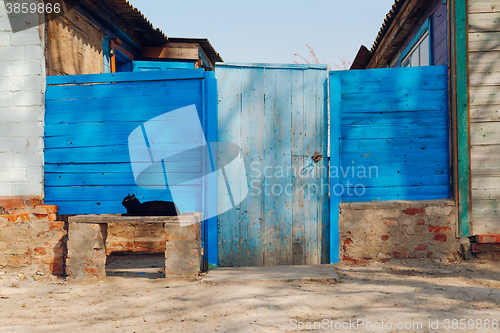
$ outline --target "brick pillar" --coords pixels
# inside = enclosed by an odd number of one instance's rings
[[[202,263],[201,248],[201,222],[196,222],[196,223],[184,226],[178,222],[166,222],[165,225],[166,247],[165,256],[165,276],[182,276],[197,275],[200,271]]]
[[[67,246],[68,250],[66,262],[66,273],[69,279],[73,279],[97,277],[104,277],[106,274],[105,270],[106,258],[106,250],[105,246],[107,235],[107,224],[100,224],[80,223],[70,222],[69,225]]]

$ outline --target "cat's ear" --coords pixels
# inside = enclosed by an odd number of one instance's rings
[[[135,198],[135,194],[132,194],[132,198]]]

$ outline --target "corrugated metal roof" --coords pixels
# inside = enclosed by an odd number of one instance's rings
[[[378,47],[381,41],[387,32],[393,21],[402,7],[406,0],[395,0],[394,4],[393,4],[391,9],[388,14],[387,14],[376,38],[372,46],[371,50],[370,50],[373,55],[374,53]]]
[[[146,46],[159,46],[171,42],[199,43],[202,48],[212,63],[224,61],[209,42],[208,39],[198,38],[168,38],[159,28],[154,28],[151,22],[136,8],[130,4],[128,0],[103,0],[106,4],[134,30],[141,38]]]

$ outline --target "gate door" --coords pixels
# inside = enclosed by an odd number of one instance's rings
[[[328,129],[327,96],[327,66],[317,65],[223,64],[216,66],[219,102],[218,110],[218,141],[236,143],[241,149],[246,172],[246,178],[238,176],[236,181],[245,183],[241,186],[231,187],[232,175],[226,170],[227,175],[218,179],[219,224],[218,233],[218,257],[220,266],[246,266],[312,264],[329,263],[329,221],[329,190],[327,133]],[[229,211],[223,212],[224,196],[229,188],[240,192],[231,194],[242,201]]]

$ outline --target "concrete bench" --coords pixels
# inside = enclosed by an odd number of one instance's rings
[[[101,277],[105,276],[107,227],[108,223],[164,223],[166,245],[165,256],[165,277],[197,275],[200,271],[202,266],[201,243],[201,214],[195,213],[193,214],[183,214],[174,217],[162,216],[133,216],[111,215],[77,215],[68,218],[69,225],[68,232],[66,267],[67,278],[72,280],[80,278]]]

